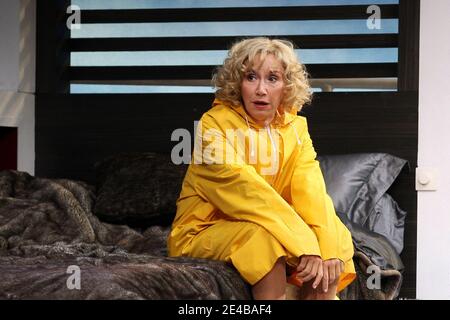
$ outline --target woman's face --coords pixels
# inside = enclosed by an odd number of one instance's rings
[[[283,75],[283,68],[281,62],[276,59],[271,53],[265,57],[263,63],[257,58],[252,68],[244,74],[241,86],[242,97],[246,111],[257,123],[264,126],[270,123],[275,116],[276,111],[282,102],[285,85]]]

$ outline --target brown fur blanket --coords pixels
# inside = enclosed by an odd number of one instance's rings
[[[248,287],[236,271],[222,262],[187,258],[166,258],[166,239],[168,230],[157,226],[149,228],[142,233],[128,227],[103,223],[94,216],[91,211],[95,198],[93,188],[82,182],[60,179],[56,180],[35,178],[25,173],[14,171],[2,171],[0,175],[0,298],[7,299],[250,299],[251,295]],[[71,266],[78,268],[79,284],[77,289],[76,272],[72,271]]]

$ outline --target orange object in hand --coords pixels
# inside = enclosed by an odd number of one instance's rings
[[[287,278],[287,282],[289,283],[297,286],[300,287],[303,285],[303,281],[299,278],[297,276],[298,272],[294,272]]]

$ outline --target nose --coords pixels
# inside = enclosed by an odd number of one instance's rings
[[[257,85],[256,90],[256,95],[261,96],[266,95],[267,93],[267,91],[264,81],[260,80]]]

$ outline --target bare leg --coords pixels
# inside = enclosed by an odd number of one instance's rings
[[[311,280],[311,281],[304,283],[302,287],[298,287],[289,284],[287,288],[287,295],[288,299],[297,300],[334,300],[336,296],[338,280],[333,283],[329,285],[328,291],[326,293],[322,291],[321,283],[316,289],[312,288],[312,284],[315,280]]]
[[[282,258],[278,259],[271,271],[267,274],[259,281],[252,287],[253,298],[256,300],[284,300],[286,297],[285,290],[286,292],[286,274],[285,257],[280,257]]]
[[[327,292],[323,292],[321,284],[315,289],[312,288],[312,285],[313,281],[307,282],[303,287],[305,288],[302,288],[304,299],[309,300],[334,300],[336,296],[336,295],[338,280],[337,280],[333,283],[329,284],[328,290]]]

